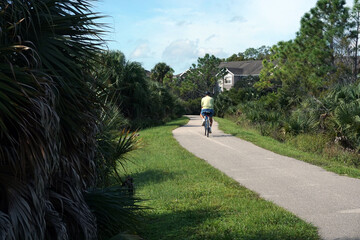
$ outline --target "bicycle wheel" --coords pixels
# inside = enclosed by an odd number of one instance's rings
[[[207,119],[206,130],[207,128],[206,132],[206,136],[209,137],[210,129],[210,121],[211,120]]]
[[[205,132],[205,136],[207,136],[207,133],[208,129],[207,125],[208,123],[206,118],[205,120],[204,126]]]

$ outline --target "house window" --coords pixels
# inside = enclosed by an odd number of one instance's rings
[[[232,77],[230,76],[226,76],[224,80],[224,83],[227,84],[232,84]]]

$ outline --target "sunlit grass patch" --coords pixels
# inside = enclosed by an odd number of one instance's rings
[[[134,163],[127,166],[129,173],[133,176],[136,186],[136,195],[147,200],[143,203],[151,209],[145,210],[145,223],[140,235],[146,239],[277,239],[319,239],[316,228],[277,206],[260,198],[257,194],[239,185],[238,183],[181,147],[172,136],[172,130],[188,121],[185,117],[164,125],[139,132],[144,144],[143,149],[137,151],[132,157]]]

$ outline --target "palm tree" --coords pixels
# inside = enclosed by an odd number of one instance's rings
[[[92,78],[88,73],[92,67],[89,60],[96,58],[102,43],[98,36],[99,28],[93,21],[99,17],[90,11],[90,0],[14,0],[10,1],[4,0],[0,3],[0,136],[0,239],[94,239],[97,235],[96,219],[85,201],[82,193],[95,182],[95,165],[94,161],[98,120],[98,113],[95,93],[91,90]]]
[[[156,81],[162,84],[166,75],[169,74],[172,76],[174,72],[174,70],[169,66],[166,63],[162,62],[158,62],[151,71],[151,76],[150,76],[153,81]]]
[[[148,101],[149,97],[149,89],[147,80],[145,70],[140,63],[136,62],[127,61],[123,53],[119,51],[110,51],[102,54],[103,68],[99,69],[97,75],[102,77],[105,88],[106,97],[110,97],[112,101],[116,103],[126,118],[133,120],[137,118],[145,116],[149,113],[148,109],[149,103]]]
[[[132,127],[138,128],[151,125],[182,114],[182,108],[180,104],[166,86],[155,81],[149,81],[146,77],[145,69],[137,62],[126,61],[124,54],[118,51],[111,51],[101,54],[102,67],[97,69],[96,74],[104,86],[104,91],[99,91],[104,95],[103,98],[116,103],[124,117],[132,120]]]

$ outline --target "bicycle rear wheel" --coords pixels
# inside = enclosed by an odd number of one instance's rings
[[[205,136],[207,136],[208,127],[207,126],[207,120],[205,120],[204,127],[205,132]]]
[[[205,136],[207,136],[208,132],[208,116],[205,116],[204,123]]]
[[[206,127],[205,134],[208,138],[209,137],[210,129],[210,121],[208,117],[206,120],[206,124],[205,125]]]

